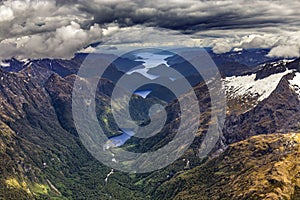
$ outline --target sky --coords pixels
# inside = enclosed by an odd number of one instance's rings
[[[296,0],[237,0],[233,1],[225,0],[153,0],[149,1],[143,0],[20,0],[0,0],[0,59],[15,57],[20,59],[33,58],[70,58],[77,52],[93,52],[95,48],[89,44],[100,42],[100,46],[111,48],[121,48],[125,46],[139,47],[144,46],[174,46],[179,45],[197,47],[212,47],[215,53],[224,53],[232,50],[252,48],[271,48],[269,56],[282,57],[299,57],[300,41],[300,21],[299,17],[300,1]]]

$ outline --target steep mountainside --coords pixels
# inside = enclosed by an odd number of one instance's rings
[[[94,159],[85,149],[75,135],[67,131],[66,127],[61,126],[62,118],[57,114],[51,98],[44,88],[33,82],[28,78],[4,72],[1,71],[0,91],[1,105],[1,135],[0,139],[1,149],[0,170],[1,172],[0,199],[44,199],[53,198],[63,199],[66,197],[69,199],[78,199],[82,198],[93,199],[97,198],[108,199],[112,195],[116,198],[121,198],[125,192],[129,200],[132,195],[139,197],[141,195],[128,188],[125,183],[130,182],[128,175],[124,174],[117,175],[115,180],[108,183],[105,182],[105,178],[110,170]],[[63,89],[62,85],[56,89]]]
[[[236,200],[245,199],[267,199],[271,200],[287,199],[296,200],[300,198],[300,134],[295,133],[283,134],[285,135],[278,134],[264,135],[256,136],[246,140],[229,146],[220,156],[209,161],[203,165],[177,175],[170,180],[162,184],[155,194],[156,199],[174,199],[179,200],[188,199],[192,200],[201,199],[232,199]]]
[[[300,99],[298,93],[298,89],[300,82],[296,82],[299,72],[291,67],[283,69],[286,71],[272,74],[265,78],[243,84],[241,83],[238,89],[233,92],[229,90],[229,94],[234,96],[229,98],[229,105],[232,105],[232,99],[236,99],[243,98],[240,103],[248,106],[246,112],[234,112],[236,108],[231,109],[231,113],[227,118],[225,124],[224,135],[227,140],[227,143],[231,143],[240,141],[254,135],[272,133],[277,132],[284,133],[292,131],[299,130],[300,126],[299,122],[300,120]],[[253,92],[251,95],[251,90],[258,93],[256,93],[258,97],[255,102],[249,105],[250,101],[247,95],[254,97]],[[247,90],[242,87],[249,87]],[[242,92],[237,94],[235,91]],[[279,76],[275,79],[273,76]],[[294,65],[294,62],[290,64]],[[263,82],[267,80],[268,82]]]
[[[233,76],[223,78],[227,97],[227,115],[223,131],[224,135],[208,157],[202,160],[198,156],[200,145],[211,121],[211,113],[220,111],[212,109],[206,83],[201,83],[194,87],[199,102],[200,116],[189,121],[190,125],[200,121],[201,126],[192,145],[182,157],[166,168],[148,174],[129,174],[111,170],[94,159],[81,144],[73,122],[71,104],[73,83],[77,75],[73,74],[84,57],[78,56],[70,61],[45,59],[33,61],[18,61],[14,59],[1,64],[5,70],[0,72],[0,199],[155,199],[228,199],[299,199],[299,168],[300,92],[300,60],[272,62],[253,67],[251,72],[243,69]],[[165,106],[169,114],[164,129],[154,137],[143,139],[132,138],[125,143],[124,148],[141,152],[158,149],[172,140],[178,128],[180,114],[178,101],[173,101],[169,104],[155,98],[144,98],[133,94],[131,102],[134,108],[132,114],[140,125],[149,123],[148,110],[151,105],[158,103]],[[110,97],[115,81],[102,78],[99,83],[96,98],[96,111],[100,123],[109,137],[123,134],[114,121],[110,107]],[[119,61],[107,72],[117,78],[124,73],[116,69]],[[244,64],[249,61],[237,56],[235,62],[242,59]],[[127,60],[128,67],[136,63]],[[189,92],[180,98],[190,98]]]

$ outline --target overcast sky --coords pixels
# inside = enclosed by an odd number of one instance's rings
[[[283,1],[277,0],[256,1],[252,0],[218,1],[198,0],[80,0],[0,0],[0,59],[14,57],[21,58],[40,58],[44,57],[61,58],[71,58],[75,52],[82,51],[89,52],[94,51],[92,47],[85,48],[91,43],[100,42],[105,46],[111,47],[149,45],[166,45],[207,46],[211,46],[216,53],[224,53],[236,48],[271,48],[270,56],[281,56],[288,57],[299,56],[300,40],[300,0],[287,0]]]

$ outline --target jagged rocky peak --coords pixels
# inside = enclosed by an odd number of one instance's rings
[[[17,72],[23,69],[25,65],[26,65],[31,61],[28,59],[21,60],[21,61],[15,58],[10,58],[12,59],[8,59],[0,61],[0,69],[5,70],[3,71],[13,72]]]
[[[283,59],[285,60],[282,60],[275,62],[268,63],[261,65],[260,69],[256,72],[256,75],[255,80],[263,79],[271,75],[284,72],[288,69],[286,65],[294,60],[289,60]]]
[[[299,72],[300,72],[300,58],[299,58],[297,59],[296,59],[293,61],[287,64],[288,69],[293,69]]]

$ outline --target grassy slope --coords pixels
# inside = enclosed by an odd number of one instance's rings
[[[290,133],[292,134],[280,135],[276,134],[255,136],[244,141],[233,144],[219,157],[211,160],[205,164],[183,173],[166,182],[156,191],[156,199],[251,199],[299,199],[300,175],[300,134]]]

